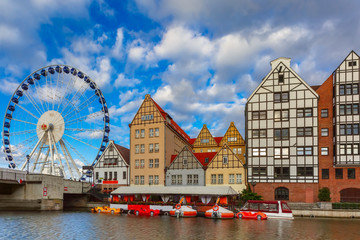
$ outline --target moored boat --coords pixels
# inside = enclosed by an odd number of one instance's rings
[[[214,205],[212,209],[207,210],[205,213],[205,217],[207,218],[224,219],[230,219],[234,218],[234,213],[231,211],[227,209],[217,205]]]
[[[266,201],[250,200],[245,203],[245,204],[240,210],[240,212],[250,212],[254,214],[255,214],[259,212],[263,212],[269,218],[293,219],[294,218],[291,210],[285,201]]]
[[[184,198],[182,198],[178,204],[177,203],[174,209],[170,210],[170,216],[181,217],[196,217],[197,215],[197,211],[190,206],[182,206],[181,203],[183,202]]]

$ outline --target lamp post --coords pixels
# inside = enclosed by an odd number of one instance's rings
[[[257,183],[256,181],[252,181],[251,184],[253,187],[253,191],[255,194],[255,187]]]

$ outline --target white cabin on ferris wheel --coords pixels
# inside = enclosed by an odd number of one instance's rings
[[[94,181],[95,185],[100,185],[103,192],[110,192],[116,189],[121,186],[129,186],[130,164],[130,150],[124,147],[117,144],[112,140],[111,140],[97,162],[94,167]]]

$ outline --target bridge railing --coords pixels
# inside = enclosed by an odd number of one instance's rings
[[[26,171],[14,170],[12,169],[0,168],[0,180],[11,181],[20,181],[20,179],[24,181],[26,177]]]

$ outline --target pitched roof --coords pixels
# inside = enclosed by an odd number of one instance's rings
[[[217,153],[215,152],[207,152],[203,153],[193,153],[194,155],[203,166],[206,167],[211,161]],[[208,158],[208,162],[205,162],[205,159]]]
[[[197,138],[191,138],[189,141],[190,144],[193,145],[196,139]]]
[[[175,159],[177,156],[178,155],[171,155],[171,159],[170,163],[172,163]]]
[[[219,145],[223,137],[214,137],[214,139],[217,143]]]
[[[162,109],[154,100],[150,97],[154,104],[160,112],[166,122],[167,118],[167,116],[170,120],[170,126],[182,136],[186,139],[187,142],[191,141],[190,140],[190,138],[180,126],[173,120],[171,116]]]
[[[318,91],[316,90],[322,85],[318,85],[314,86],[310,86],[314,91]]]
[[[130,151],[129,149],[114,143],[115,146],[123,158],[125,162],[129,165],[130,163]]]

